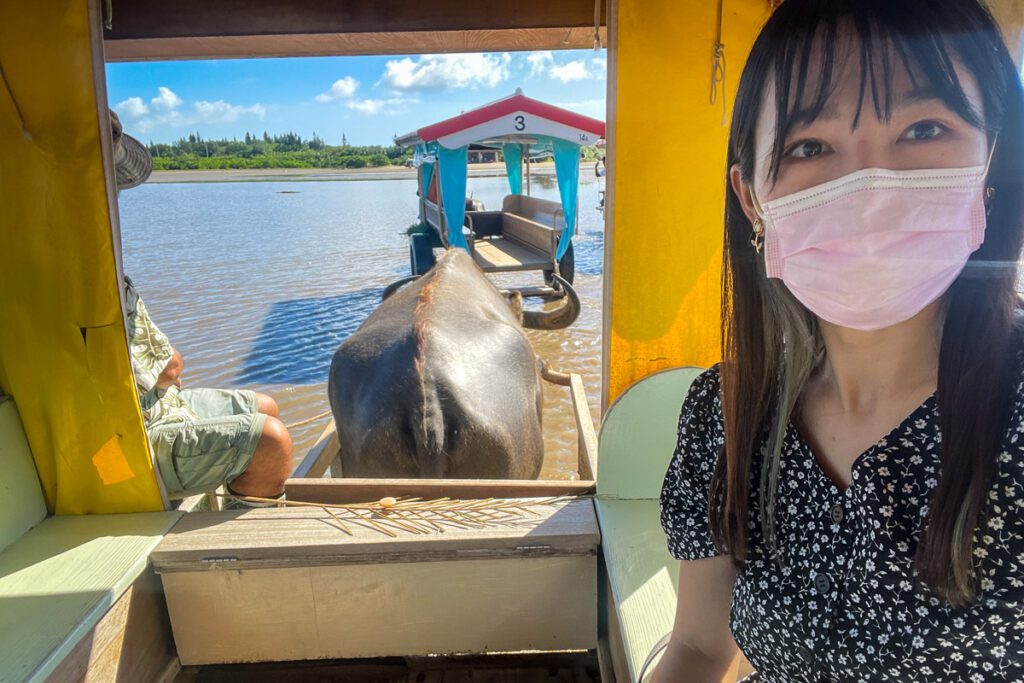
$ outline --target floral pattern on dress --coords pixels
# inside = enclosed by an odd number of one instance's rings
[[[854,461],[850,486],[841,490],[823,470],[810,447],[791,423],[788,428],[781,457],[776,523],[782,562],[767,558],[757,510],[760,459],[754,458],[750,507],[750,559],[734,584],[729,622],[735,641],[758,673],[753,679],[767,683],[835,681],[890,681],[951,682],[1024,681],[1024,382],[1018,382],[1010,428],[998,455],[996,479],[989,493],[990,515],[975,532],[975,561],[981,580],[978,600],[966,608],[954,609],[914,579],[912,560],[928,511],[930,495],[938,481],[941,436],[934,394],[892,431]],[[724,439],[719,392],[719,368],[715,365],[692,383],[681,410],[677,447],[666,474],[661,496],[661,519],[672,555],[682,561],[719,555],[710,538],[707,514],[708,488]]]

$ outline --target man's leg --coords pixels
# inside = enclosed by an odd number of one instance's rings
[[[274,399],[268,395],[258,392],[253,392],[256,397],[258,413],[259,412],[275,418],[279,418],[280,414],[278,405]]]
[[[281,421],[275,417],[267,415],[263,425],[263,429],[249,465],[241,475],[229,482],[231,490],[240,495],[262,497],[278,497],[284,490],[284,484],[292,469],[292,441],[287,429]]]

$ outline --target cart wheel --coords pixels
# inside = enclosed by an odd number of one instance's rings
[[[560,276],[570,284],[574,282],[575,267],[574,246],[570,241],[569,247],[559,262],[558,272]],[[551,275],[551,271],[544,271],[544,277],[545,283],[549,286],[554,286],[554,281]]]

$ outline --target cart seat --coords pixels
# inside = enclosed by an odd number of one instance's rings
[[[599,438],[598,477],[596,507],[601,528],[608,592],[609,636],[616,679],[620,681],[636,681],[645,660],[658,641],[672,629],[676,608],[679,563],[669,553],[660,523],[659,500],[663,479],[677,442],[677,428],[682,403],[691,383],[702,370],[694,367],[681,367],[660,372],[642,379],[625,391],[606,412]],[[741,659],[739,677],[751,673],[751,666]]]
[[[538,252],[504,237],[491,240],[479,240],[474,243],[473,254],[475,260],[485,272],[506,272],[536,270],[540,270],[551,267],[552,261],[550,255]]]
[[[13,400],[0,397],[0,535],[0,681],[77,680],[85,674],[93,660],[104,655],[102,644],[93,637],[93,630],[148,566],[148,554],[181,515],[177,512],[46,517],[45,502],[29,447]],[[117,671],[118,657],[115,651],[113,668],[105,671]],[[110,644],[120,650],[121,641]]]

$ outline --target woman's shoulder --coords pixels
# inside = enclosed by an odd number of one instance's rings
[[[714,556],[719,554],[710,534],[707,510],[710,486],[723,437],[719,392],[720,382],[720,367],[716,365],[698,375],[691,384],[682,405],[679,422],[677,443],[663,482],[660,500],[661,522],[667,537],[669,552],[677,559],[694,559]]]
[[[685,398],[685,404],[697,404],[710,408],[720,408],[721,363],[716,363],[699,374],[691,383]]]
[[[720,394],[721,374],[720,364],[715,364],[698,375],[690,385],[682,404],[679,423],[679,435],[681,439],[688,434],[701,433],[712,440],[720,440],[722,431],[722,418]]]

